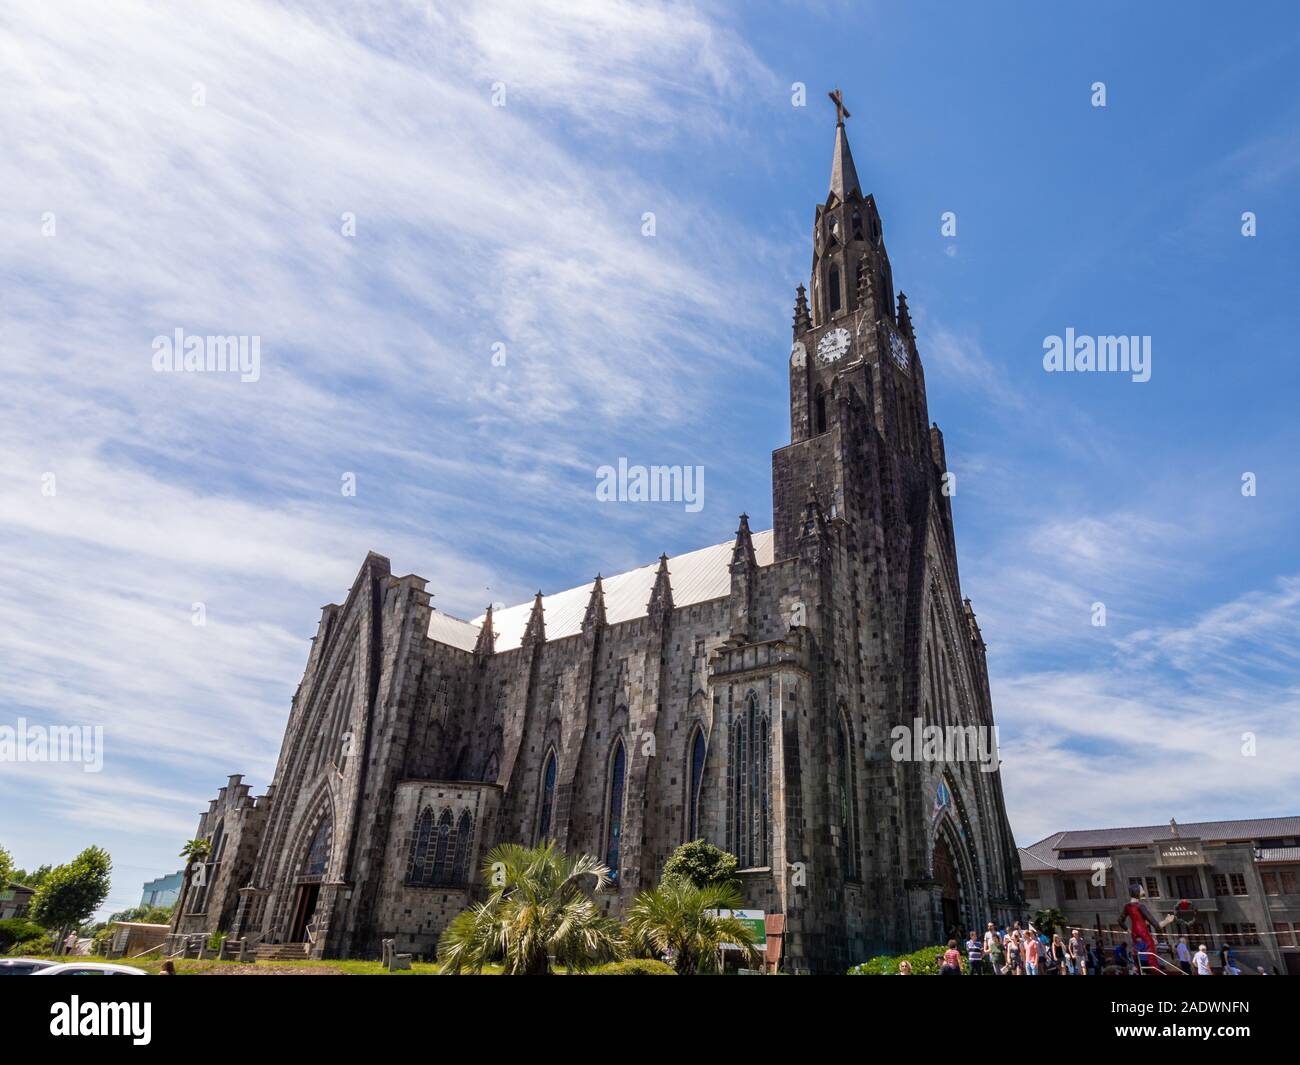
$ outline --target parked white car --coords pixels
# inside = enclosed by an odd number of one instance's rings
[[[120,964],[93,962],[71,962],[54,964],[30,974],[47,976],[58,975],[106,975],[110,976],[127,975],[150,975],[145,970]]]
[[[0,958],[0,976],[11,975],[30,975],[40,970],[61,964],[60,963],[42,959],[16,957],[18,958]]]

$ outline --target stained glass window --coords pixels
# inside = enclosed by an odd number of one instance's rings
[[[706,743],[702,729],[697,728],[694,733],[691,749],[689,784],[687,840],[699,839],[699,810],[706,751]]]
[[[618,740],[613,754],[609,785],[609,808],[605,863],[611,871],[611,879],[618,880],[620,842],[622,822],[626,760],[625,751],[622,741]]]
[[[332,845],[332,818],[327,814],[321,821],[309,846],[303,868],[303,876],[324,876],[327,867]]]
[[[742,868],[762,867],[767,864],[769,802],[767,717],[759,712],[756,695],[749,693],[743,708],[732,723],[729,756],[729,843]]]
[[[538,843],[544,842],[549,839],[551,834],[557,767],[555,752],[553,748],[548,755],[543,772],[543,776],[538,835]]]

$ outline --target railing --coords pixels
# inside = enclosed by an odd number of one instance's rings
[[[1189,975],[1179,966],[1155,952],[1140,952],[1138,954],[1140,970],[1163,975],[1177,975],[1182,976]],[[1152,958],[1158,963],[1154,965],[1149,964]]]

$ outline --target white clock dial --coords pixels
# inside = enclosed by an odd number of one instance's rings
[[[829,332],[822,337],[817,347],[818,358],[825,363],[832,363],[843,357],[848,351],[851,340],[849,332],[843,328],[838,328]]]
[[[903,370],[907,370],[909,366],[909,354],[907,345],[899,333],[891,331],[889,339],[890,354],[898,366]]]

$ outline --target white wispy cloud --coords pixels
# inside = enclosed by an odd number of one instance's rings
[[[770,82],[770,74],[714,11],[679,4],[282,5],[240,2],[209,6],[19,2],[0,13],[0,185],[6,189],[4,270],[6,323],[0,342],[7,384],[0,401],[0,553],[13,560],[0,593],[0,703],[6,715],[106,727],[106,770],[34,788],[36,767],[0,778],[0,837],[34,865],[41,847],[73,852],[116,824],[157,825],[153,840],[120,840],[125,862],[169,868],[173,837],[233,768],[268,775],[321,601],[341,597],[369,548],[430,579],[439,606],[472,615],[489,599],[515,599],[537,579],[523,561],[500,570],[493,558],[537,559],[541,537],[557,551],[594,512],[570,506],[607,458],[613,424],[622,453],[651,448],[665,426],[697,411],[713,380],[753,361],[740,334],[704,348],[698,323],[716,319],[732,300],[770,298],[743,265],[765,240],[722,241],[730,220],[645,176],[634,156],[673,141],[711,135],[708,104]],[[260,381],[153,373],[151,341],[180,327],[187,333],[260,337]],[[602,539],[616,556],[635,540],[612,523]],[[528,513],[533,540],[512,530],[511,511]],[[720,268],[734,277],[725,300],[709,277]],[[645,211],[657,213],[659,236],[641,236]],[[357,475],[356,498],[340,494],[345,473]],[[492,106],[494,81],[506,83],[505,107]],[[194,602],[206,606],[207,625],[190,624]],[[356,237],[342,235],[345,214],[356,217]],[[123,883],[109,905],[134,902]]]
[[[994,675],[993,693],[1004,744],[1004,783],[1015,830],[1022,845],[1061,829],[1161,823],[1172,817],[1185,821],[1291,814],[1300,791],[1300,687],[1295,683],[1294,650],[1300,634],[1300,599],[1297,578],[1286,578],[1270,588],[1249,592],[1180,623],[1141,631],[1128,641],[1134,652],[1104,656],[1089,668]],[[1268,656],[1282,651],[1282,669],[1268,669]]]

